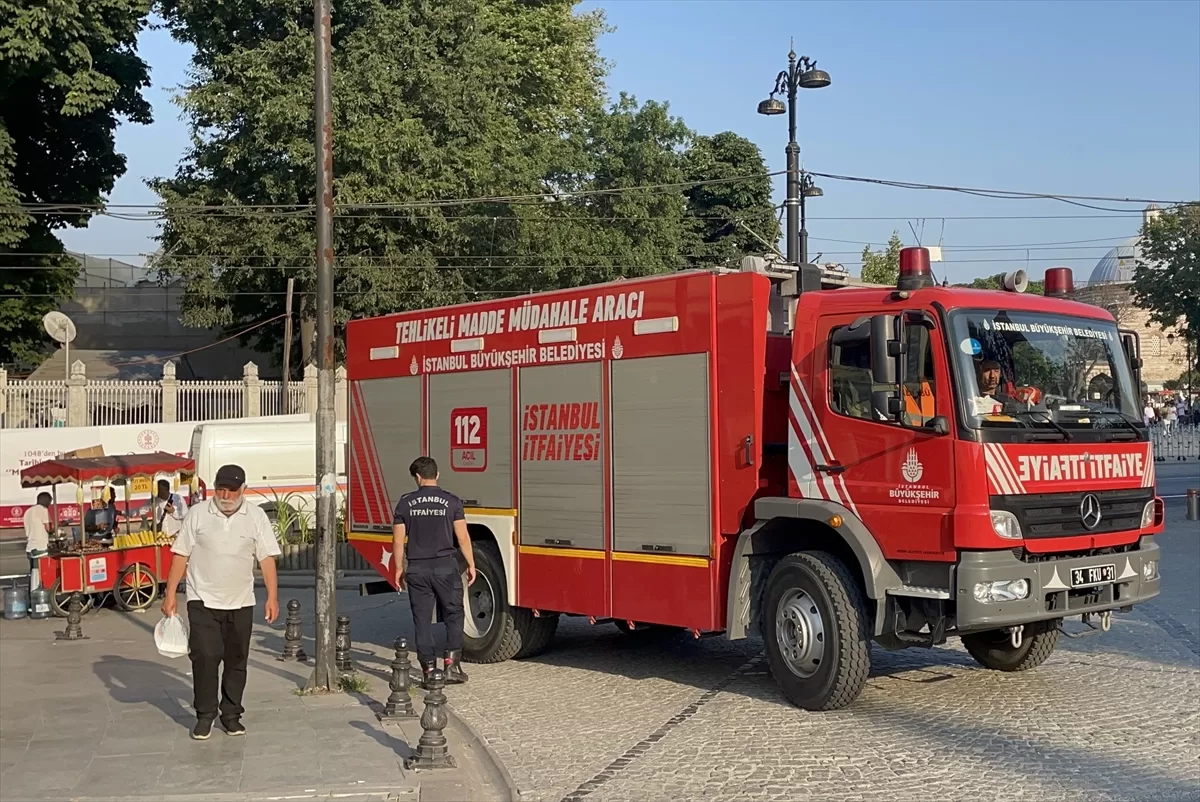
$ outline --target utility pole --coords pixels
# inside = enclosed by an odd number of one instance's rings
[[[291,409],[289,398],[290,355],[293,333],[292,313],[293,309],[294,278],[288,277],[287,284],[285,306],[285,318],[281,389],[282,393],[281,408],[282,414],[291,414]]]
[[[315,585],[316,639],[315,668],[308,685],[315,689],[334,690],[336,682],[335,647],[336,591],[335,511],[336,495],[334,337],[333,323],[334,265],[333,236],[333,152],[331,96],[331,19],[330,0],[314,0],[315,52],[316,201],[317,343],[318,393],[316,443],[316,475],[318,480],[316,506],[316,530],[317,552]]]

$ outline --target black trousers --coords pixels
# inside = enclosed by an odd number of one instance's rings
[[[247,677],[247,665],[253,621],[254,606],[231,610],[210,609],[199,601],[189,601],[187,605],[189,628],[189,656],[192,664],[194,685],[194,708],[198,719],[214,720],[218,713],[218,700],[221,721],[228,723],[240,718],[245,711],[241,704]],[[219,678],[219,667],[223,661],[224,668]]]
[[[407,564],[405,577],[414,624],[417,655],[419,660],[427,663],[435,660],[432,621],[435,604],[446,627],[448,650],[462,650],[464,616],[462,580],[458,570],[457,560],[453,557],[411,562]]]

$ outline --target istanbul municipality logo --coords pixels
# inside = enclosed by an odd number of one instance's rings
[[[919,481],[923,474],[923,467],[919,460],[915,449],[910,449],[905,460],[902,465],[902,474],[905,480],[911,483],[915,483]]]

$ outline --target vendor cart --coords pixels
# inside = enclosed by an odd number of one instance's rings
[[[89,538],[81,521],[78,541],[59,526],[58,499],[55,491],[52,510],[55,532],[51,537],[49,555],[41,559],[38,567],[42,586],[51,589],[51,608],[56,615],[65,617],[71,595],[79,594],[82,609],[85,613],[111,593],[118,606],[125,611],[146,610],[158,597],[169,571],[173,538],[158,530],[152,519],[125,517],[110,545]],[[127,503],[131,485],[152,483],[156,477],[171,476],[176,487],[180,481],[189,481],[193,487],[190,497],[195,498],[194,460],[162,452],[146,454],[49,460],[21,469],[21,486],[31,488],[70,483],[77,485],[77,502],[83,507],[85,486],[99,484],[123,487]]]

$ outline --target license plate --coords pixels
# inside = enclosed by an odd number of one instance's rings
[[[1115,582],[1115,565],[1109,564],[1098,566],[1071,569],[1071,587],[1083,587]]]

